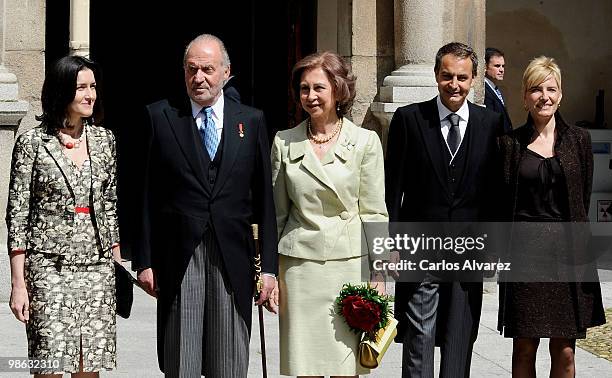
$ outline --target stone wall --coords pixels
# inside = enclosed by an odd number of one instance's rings
[[[598,89],[604,89],[606,93],[605,110],[609,121],[612,114],[612,69],[610,65],[612,58],[612,46],[609,42],[609,23],[612,16],[612,2],[596,0],[573,1],[569,0],[543,1],[517,0],[513,1],[497,0],[488,0],[487,5],[487,44],[505,51],[506,72],[502,87],[514,126],[520,126],[526,119],[521,91],[522,74],[528,63],[532,58],[542,55],[554,57],[560,66],[562,73],[563,100],[561,110],[568,122],[574,123],[582,120],[593,121],[595,112],[595,98]]]
[[[369,110],[371,104],[377,97],[379,88],[382,84],[384,78],[394,68],[393,41],[393,0],[332,0],[318,2],[318,37],[317,44],[318,50],[330,50],[335,51],[348,60],[357,79],[356,89],[357,93],[354,104],[349,116],[356,124],[376,130],[381,127]]]
[[[10,76],[15,75],[18,85],[17,99],[24,100],[29,104],[29,110],[18,125],[0,125],[0,302],[8,300],[10,292],[10,278],[8,257],[6,247],[6,234],[5,213],[10,172],[10,162],[12,149],[16,136],[28,129],[36,126],[35,114],[40,114],[40,92],[44,76],[45,7],[45,0],[2,0],[4,8],[2,19],[4,26],[3,42],[2,61]],[[15,105],[19,105],[19,101],[13,101]]]

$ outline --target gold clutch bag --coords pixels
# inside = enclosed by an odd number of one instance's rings
[[[361,341],[359,345],[359,362],[363,367],[371,369],[378,367],[384,355],[397,333],[397,328],[398,322],[395,318],[391,318],[385,328],[378,331],[376,335],[376,341]]]

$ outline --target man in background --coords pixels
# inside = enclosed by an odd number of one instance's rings
[[[235,75],[231,75],[227,80],[224,85],[223,90],[225,96],[230,99],[238,103],[241,103],[241,98],[240,94],[237,89],[237,80]]]
[[[512,124],[505,104],[505,100],[498,86],[499,83],[504,80],[505,66],[505,62],[504,53],[499,49],[488,47],[485,51],[485,61],[486,65],[485,72],[485,99],[484,103],[487,108],[503,115],[504,131],[506,134],[512,130]]]

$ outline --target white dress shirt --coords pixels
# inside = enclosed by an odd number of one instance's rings
[[[447,137],[450,129],[452,126],[450,121],[446,118],[449,114],[454,113],[459,116],[459,126],[461,139],[457,151],[459,151],[459,149],[464,140],[465,135],[469,118],[469,111],[468,102],[466,99],[457,112],[453,112],[446,107],[441,101],[439,94],[436,99],[437,99],[437,104],[439,115],[441,129],[442,135],[448,150],[451,155],[451,163],[454,158],[455,154],[452,153],[450,148],[448,145]]]
[[[502,97],[500,97],[501,95],[501,91],[499,90],[498,89],[497,85],[491,80],[489,78],[485,77],[485,82],[493,91],[500,101],[504,104],[504,101]]]
[[[223,119],[224,99],[223,92],[221,89],[221,94],[215,103],[211,106],[212,110],[212,117],[215,123],[215,127],[220,141],[221,137],[223,128]],[[200,113],[203,107],[190,99],[193,117],[199,130],[201,130],[203,126],[203,122],[204,114]]]

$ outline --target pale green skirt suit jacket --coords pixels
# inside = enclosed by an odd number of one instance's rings
[[[368,248],[361,238],[373,238],[364,222],[389,222],[384,197],[384,157],[379,137],[375,132],[358,127],[345,118],[338,139],[321,160],[317,157],[307,136],[306,121],[291,129],[278,132],[274,140],[272,151],[272,172],[279,238],[280,336],[281,362],[281,375],[351,375],[368,373],[356,363],[358,337],[350,331],[342,318],[334,314],[334,300],[344,283],[360,283],[368,278]]]

